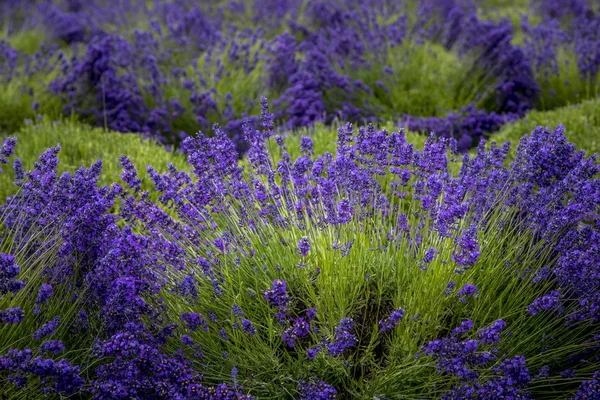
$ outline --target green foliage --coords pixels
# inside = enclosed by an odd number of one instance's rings
[[[105,185],[114,182],[121,182],[120,176],[122,172],[118,160],[121,154],[125,154],[129,156],[142,176],[142,188],[148,190],[152,188],[153,184],[145,172],[146,165],[151,164],[160,169],[166,166],[169,161],[180,169],[187,165],[183,154],[166,151],[164,147],[149,139],[145,140],[138,134],[122,134],[106,131],[101,128],[93,128],[73,120],[64,120],[59,123],[52,123],[48,118],[44,118],[39,124],[26,125],[14,134],[18,139],[18,156],[22,159],[25,170],[30,170],[39,156],[48,148],[61,144],[59,172],[67,171],[72,172],[83,166],[87,167],[99,159],[103,161],[103,169],[100,184]],[[0,200],[4,200],[8,196],[14,193],[16,186],[12,185],[13,178],[12,167],[6,166],[4,172],[0,176]]]
[[[398,47],[390,48],[384,61],[372,59],[370,68],[347,68],[345,72],[350,74],[352,78],[359,79],[372,89],[372,93],[363,96],[363,103],[375,109],[375,114],[383,120],[394,118],[407,114],[418,116],[445,116],[449,110],[454,110],[467,105],[475,99],[476,92],[466,93],[460,88],[468,87],[472,77],[468,77],[463,80],[466,75],[464,62],[454,53],[437,44],[432,43],[416,46],[412,43],[406,43]],[[390,67],[394,70],[391,74],[385,71],[385,67]]]
[[[576,55],[569,51],[562,49],[558,53],[558,73],[554,75],[551,71],[547,76],[542,72],[538,72],[536,78],[540,85],[541,90],[537,106],[537,110],[551,110],[562,106],[573,105],[588,99],[593,99],[600,95],[600,78],[597,76],[590,80],[582,77],[576,61]]]
[[[521,136],[530,132],[538,126],[549,127],[553,128],[559,124],[565,125],[565,134],[569,142],[573,143],[580,149],[586,150],[587,154],[592,154],[596,152],[600,152],[600,98],[593,99],[585,101],[580,104],[568,106],[549,111],[532,111],[522,119],[513,123],[505,125],[499,132],[491,136],[490,141],[495,141],[501,143],[508,140],[513,143],[511,154],[514,154],[516,147]]]

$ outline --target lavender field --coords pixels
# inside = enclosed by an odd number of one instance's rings
[[[0,381],[0,399],[301,399],[455,399],[600,399],[600,0],[0,0]]]

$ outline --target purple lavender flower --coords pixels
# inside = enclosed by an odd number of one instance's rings
[[[180,339],[182,343],[188,346],[190,346],[194,345],[194,341],[190,336],[186,335],[182,335]]]
[[[141,191],[141,180],[137,177],[138,175],[137,171],[135,167],[128,157],[123,155],[119,159],[122,169],[123,167],[123,172],[121,176],[123,180],[127,183],[127,185],[131,188],[136,192]]]
[[[14,154],[14,149],[16,145],[17,141],[17,137],[7,137],[4,141],[2,146],[0,149],[0,165],[8,163],[8,159]],[[3,171],[0,166],[0,173]]]
[[[46,303],[51,296],[52,296],[53,290],[52,286],[48,284],[42,283],[42,285],[39,291],[35,302],[36,302],[37,305],[41,305]]]
[[[201,314],[192,312],[181,313],[180,317],[190,331],[194,331],[201,327],[207,332],[209,328],[207,323],[205,319]]]
[[[297,247],[297,254],[301,254],[305,258],[310,250],[310,243],[307,237],[302,237],[299,241]]]
[[[320,344],[316,346],[317,347],[307,349],[306,352],[307,357],[309,361],[313,361],[321,350],[323,350],[324,347],[323,344]]]
[[[452,256],[452,260],[458,264],[461,268],[458,269],[459,272],[475,264],[480,254],[478,241],[477,240],[477,229],[476,225],[472,225],[469,229],[464,232],[463,235],[457,238],[458,247]]]
[[[283,280],[275,280],[271,289],[264,291],[264,297],[271,306],[278,307],[278,317],[281,321],[285,321],[285,316],[287,312],[290,299],[287,294],[286,287],[286,282]]]
[[[301,139],[300,148],[301,152],[305,155],[307,156],[311,156],[314,152],[314,144],[312,138],[309,136],[303,136]]]
[[[60,318],[61,317],[57,316],[45,324],[40,328],[33,333],[34,340],[40,340],[45,337],[53,335],[56,331],[60,323]]]
[[[477,333],[478,340],[482,343],[498,343],[500,340],[500,333],[506,328],[506,324],[501,318],[493,323],[490,327],[482,329]]]
[[[537,315],[541,311],[548,311],[556,309],[560,306],[560,293],[555,290],[548,294],[536,299],[529,305],[528,310],[530,315]]]
[[[472,320],[464,320],[466,321],[462,321],[460,326],[452,330],[451,335],[453,337],[458,337],[464,335],[472,329],[474,325]]]
[[[65,347],[61,340],[47,340],[49,341],[45,341],[40,347],[41,352],[48,352],[53,354],[57,354],[65,350]]]
[[[243,319],[242,322],[242,330],[246,333],[252,335],[256,335],[257,331],[255,327],[253,326],[252,322],[247,319]]]
[[[67,396],[74,394],[79,391],[85,382],[80,375],[80,368],[70,363],[65,359],[57,361],[40,357],[33,357],[30,349],[19,350],[15,349],[9,349],[7,354],[0,357],[0,365],[11,367],[8,371],[9,377],[8,381],[19,387],[29,385],[27,374],[39,378],[43,389],[45,393],[52,393]]]
[[[449,281],[443,293],[446,295],[450,295],[454,289],[456,285],[456,283],[454,280],[450,280],[452,281]]]
[[[179,294],[185,297],[188,297],[194,300],[198,300],[198,292],[194,276],[189,275],[184,277],[182,281],[178,283],[175,289]]]
[[[282,335],[282,340],[290,347],[295,347],[295,344],[298,339],[304,337],[309,334],[310,328],[310,324],[302,318],[297,318],[293,323],[291,327],[287,328]]]
[[[229,339],[229,338],[228,334],[226,330],[222,328],[222,329],[219,330],[219,335],[224,341],[228,341]]]
[[[19,275],[20,271],[20,267],[15,263],[15,258],[13,255],[5,254],[0,254],[0,296],[12,292],[16,292],[24,287],[24,281],[16,281],[15,278]]]
[[[398,308],[391,313],[385,320],[379,320],[380,331],[385,332],[391,330],[399,324],[401,319],[404,317],[404,309]]]
[[[354,326],[354,321],[350,318],[345,318],[340,320],[340,324],[336,327],[333,341],[327,345],[329,355],[336,356],[342,354],[346,350],[355,346],[358,342],[357,338],[351,331]]]
[[[300,396],[298,400],[327,400],[336,399],[337,391],[335,388],[327,384],[323,381],[317,381],[315,377],[309,381],[300,380],[297,387]]]
[[[20,308],[22,307],[16,306],[18,307],[8,308],[4,310],[0,310],[0,323],[11,324],[17,324],[21,322],[25,316],[25,312]]]
[[[583,381],[574,398],[577,400],[585,400],[598,398],[600,395],[600,371],[596,371],[593,376],[591,380]]]
[[[475,285],[471,284],[465,284],[458,292],[458,296],[461,302],[465,303],[467,301],[467,297],[477,297],[479,293],[478,289]]]

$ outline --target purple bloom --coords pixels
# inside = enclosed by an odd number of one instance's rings
[[[340,355],[347,349],[354,347],[358,342],[357,336],[350,332],[354,326],[354,321],[350,318],[345,318],[340,321],[340,324],[336,327],[333,341],[328,344],[328,354],[334,356]]]
[[[500,333],[506,328],[506,324],[501,318],[493,323],[490,327],[482,329],[477,333],[478,340],[482,343],[498,343],[500,340]]]
[[[310,250],[310,243],[307,237],[302,237],[299,241],[297,247],[297,254],[301,254],[305,258]]]
[[[465,284],[458,292],[458,296],[461,302],[465,303],[467,301],[466,297],[477,297],[479,293],[478,289],[475,285],[471,284]]]
[[[450,280],[452,281],[449,281],[443,293],[446,295],[450,295],[455,287],[456,286],[456,282],[454,280]]]
[[[282,336],[282,340],[290,347],[295,347],[295,342],[300,338],[305,337],[309,333],[310,329],[310,324],[302,318],[298,318],[293,322],[292,326],[288,328],[283,332]]]
[[[14,149],[16,145],[17,141],[17,137],[7,137],[4,141],[0,150],[0,173],[3,171],[1,167],[2,164],[7,164],[9,159],[14,153]]]
[[[128,157],[123,155],[119,159],[122,169],[123,167],[123,172],[121,176],[123,180],[127,183],[127,185],[131,188],[136,192],[141,191],[141,180],[137,177],[138,175],[137,171],[135,167]]]
[[[530,315],[537,315],[541,311],[548,311],[556,309],[560,306],[560,293],[555,290],[548,294],[536,299],[529,305],[528,310]]]
[[[458,264],[461,268],[458,269],[459,272],[475,264],[480,254],[478,241],[477,240],[477,229],[476,225],[472,225],[469,229],[464,232],[463,235],[458,237],[457,240],[458,247],[452,256],[452,260]]]
[[[15,263],[15,258],[13,255],[5,254],[0,253],[0,296],[12,292],[16,292],[24,287],[24,281],[16,281],[15,278],[19,275],[20,271],[20,267]]]
[[[385,332],[390,330],[397,326],[400,322],[400,321],[404,316],[404,309],[398,308],[391,313],[385,320],[379,320],[380,331]]]
[[[8,308],[5,310],[0,310],[0,323],[11,324],[17,324],[21,322],[25,316],[25,312],[20,308],[22,307],[16,306],[18,307]]]
[[[37,377],[41,383],[44,393],[53,393],[65,396],[69,396],[79,391],[85,382],[80,375],[80,368],[70,363],[65,359],[57,361],[40,357],[32,358],[32,351],[29,349],[20,350],[14,349],[9,349],[7,354],[0,357],[0,364],[4,367],[8,367],[9,381],[18,386],[27,386],[28,382],[27,374]]]
[[[583,381],[575,396],[575,400],[586,400],[595,399],[600,396],[600,371],[596,371],[593,376],[591,380]]]
[[[286,282],[282,280],[275,280],[271,289],[264,291],[264,297],[270,305],[274,307],[278,307],[278,311],[277,315],[280,321],[285,321],[285,317],[288,310],[288,304],[290,300],[287,294],[286,287]]]
[[[51,296],[52,296],[53,290],[52,286],[48,284],[42,283],[42,285],[39,291],[35,302],[36,302],[37,305],[41,305],[46,303]]]
[[[331,386],[322,381],[317,381],[315,377],[309,381],[305,381],[301,380],[298,382],[299,400],[328,400],[335,399],[337,394],[337,390]]]
[[[256,335],[257,331],[255,327],[253,326],[252,322],[246,319],[243,319],[242,322],[242,330],[246,333],[252,335]]]
[[[180,339],[182,343],[188,346],[192,346],[194,343],[194,341],[190,336],[186,335],[182,335]]]
[[[196,330],[200,327],[203,327],[204,331],[208,332],[208,325],[205,319],[201,314],[192,312],[181,313],[180,317],[187,327],[192,332]]]
[[[301,152],[307,156],[311,156],[314,152],[314,144],[312,138],[309,136],[302,136],[300,146]]]
[[[65,350],[65,347],[61,340],[48,340],[43,343],[40,347],[41,351],[43,352],[47,352],[55,354],[57,354]]]
[[[57,316],[45,324],[40,328],[33,333],[34,340],[40,340],[45,337],[53,335],[56,331],[60,323],[60,318],[61,317]]]
[[[219,330],[219,334],[222,339],[226,341],[229,340],[229,337],[226,330],[222,328],[222,329]]]

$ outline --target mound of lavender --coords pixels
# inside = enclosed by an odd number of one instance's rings
[[[507,21],[491,22],[478,17],[478,9],[466,1],[439,1],[402,6],[385,1],[357,2],[353,0],[312,2],[257,0],[250,2],[226,2],[156,1],[151,6],[145,1],[34,1],[21,5],[6,5],[8,40],[0,43],[0,82],[11,84],[32,103],[25,117],[32,119],[38,114],[73,114],[93,124],[122,132],[140,132],[169,145],[178,145],[191,131],[209,131],[213,123],[220,122],[241,153],[246,145],[239,132],[244,121],[261,108],[257,100],[263,92],[273,99],[275,122],[288,130],[312,125],[316,122],[404,120],[409,114],[418,117],[443,117],[448,113],[470,105],[478,110],[470,113],[463,123],[455,124],[453,113],[438,134],[457,137],[461,150],[476,144],[482,135],[496,130],[505,120],[522,115],[534,106],[539,90],[528,61],[519,47],[512,44],[512,25]],[[455,94],[444,106],[432,94],[418,106],[403,100],[425,83],[406,80],[405,72],[420,67],[414,60],[424,51],[437,59],[437,51],[457,55],[455,68],[465,72],[452,83],[440,82]],[[40,44],[33,55],[17,47],[19,34],[41,32],[49,40]],[[410,127],[427,132],[432,126],[427,119]]]
[[[566,142],[560,126],[554,132],[539,128],[521,140],[514,160],[507,166],[508,143],[500,147],[480,143],[476,156],[458,156],[456,140],[430,137],[423,149],[415,149],[402,133],[346,125],[339,129],[336,153],[315,154],[310,137],[301,139],[302,155],[292,161],[282,137],[274,136],[272,116],[263,100],[260,131],[245,122],[241,130],[249,148],[242,168],[233,141],[216,125],[212,137],[202,135],[184,140],[190,171],[180,171],[170,164],[163,174],[149,165],[146,169],[160,196],[156,203],[141,189],[137,169],[125,156],[121,158],[124,184],[97,187],[102,162],[72,173],[57,174],[59,147],[47,150],[28,173],[15,158],[16,192],[3,206],[0,269],[0,372],[2,392],[12,396],[73,396],[102,399],[234,399],[272,397],[301,399],[427,397],[453,399],[537,398],[563,396],[584,399],[597,397],[600,365],[600,307],[598,206],[600,198],[598,161]],[[3,144],[0,162],[7,164],[16,146],[12,138]]]

